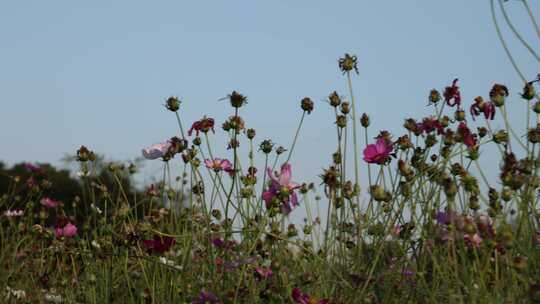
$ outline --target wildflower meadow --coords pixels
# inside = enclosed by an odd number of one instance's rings
[[[393,131],[373,129],[372,123],[384,113],[363,113],[363,101],[355,98],[354,84],[362,72],[362,55],[345,54],[335,60],[335,74],[348,88],[343,93],[330,88],[323,102],[311,97],[300,98],[288,111],[297,111],[298,120],[287,145],[278,145],[273,138],[262,138],[249,122],[258,118],[245,116],[246,109],[258,103],[242,91],[216,92],[227,96],[214,102],[216,107],[229,115],[224,121],[217,121],[202,109],[199,117],[186,116],[182,109],[193,101],[175,96],[156,101],[164,118],[178,129],[172,134],[157,134],[161,141],[140,143],[143,161],[162,168],[159,180],[138,189],[133,182],[139,164],[104,160],[103,154],[83,142],[70,153],[77,170],[70,173],[37,161],[0,167],[0,303],[295,303],[299,304],[354,303],[540,303],[540,99],[537,93],[540,75],[524,79],[521,88],[494,82],[489,90],[476,92],[474,100],[462,97],[462,89],[468,85],[454,74],[437,88],[411,88],[424,91],[425,100],[417,101],[428,105],[431,115],[403,118],[402,129]],[[313,111],[327,111],[333,119],[320,123],[333,131],[336,137],[322,141],[334,151],[311,180],[302,180],[297,168],[303,157],[295,148],[310,130],[303,128]],[[516,125],[508,117],[513,110],[526,113]],[[216,137],[228,139],[224,145]]]

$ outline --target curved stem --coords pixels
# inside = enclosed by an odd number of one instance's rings
[[[531,20],[535,29],[537,35],[540,39],[540,28],[532,11],[529,6],[527,2],[527,0],[522,0],[523,5],[524,5]]]
[[[508,26],[514,34],[519,41],[525,46],[537,61],[540,61],[540,58],[536,53],[530,46],[522,37],[518,32],[512,23],[501,0],[499,0],[499,5],[501,9],[504,18]]]

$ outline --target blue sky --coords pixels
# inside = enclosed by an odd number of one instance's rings
[[[426,95],[432,87],[440,89],[459,77],[466,105],[477,95],[486,96],[494,82],[507,84],[511,91],[511,102],[520,104],[510,108],[512,120],[520,123],[525,112],[518,94],[523,85],[510,66],[497,39],[489,11],[489,1],[217,1],[132,1],[4,1],[0,3],[0,124],[1,160],[11,163],[22,161],[58,162],[65,153],[72,153],[82,144],[113,159],[126,160],[139,156],[141,147],[169,138],[177,133],[175,118],[161,106],[169,95],[179,95],[183,101],[182,116],[186,125],[206,115],[216,118],[219,125],[231,113],[227,103],[216,101],[235,89],[249,97],[249,104],[242,112],[248,126],[258,129],[257,142],[268,137],[285,146],[289,145],[301,113],[298,104],[301,97],[308,96],[317,102],[315,111],[307,120],[293,160],[298,178],[315,181],[323,166],[330,162],[330,153],[335,150],[332,110],[323,101],[333,89],[346,96],[346,81],[337,68],[337,59],[346,52],[358,55],[360,75],[354,78],[354,88],[359,104],[359,112],[369,112],[373,121],[373,130],[386,129],[397,133],[405,117],[420,117],[431,112],[426,106]],[[535,49],[540,48],[520,1],[510,1],[506,5],[516,24]],[[539,65],[513,38],[510,44],[526,74],[532,79],[539,71]],[[148,164],[143,176],[151,176],[157,172],[154,164]],[[540,2],[529,1],[534,11],[540,16]],[[219,136],[215,141],[217,150],[225,144]],[[500,119],[494,126],[502,126]]]

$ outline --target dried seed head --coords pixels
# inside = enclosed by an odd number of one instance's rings
[[[267,154],[271,153],[272,150],[274,145],[271,140],[267,139],[262,141],[259,147],[259,150],[263,151],[263,153]]]
[[[247,104],[247,97],[235,91],[234,91],[228,96],[230,101],[231,106],[235,108],[239,108],[246,104]]]
[[[347,115],[350,111],[350,103],[348,102],[343,102],[341,105],[340,110],[342,114]]]
[[[344,74],[353,70],[358,74],[357,61],[357,57],[354,55],[350,55],[346,53],[339,61],[339,67]]]
[[[166,101],[165,107],[170,111],[173,112],[177,112],[181,103],[181,101],[177,98],[179,97],[171,96]]]
[[[334,107],[338,107],[341,103],[341,99],[337,93],[338,92],[334,91],[328,96],[330,105]]]
[[[313,111],[314,107],[314,103],[313,102],[310,98],[306,97],[301,100],[301,106],[302,110],[308,113],[309,114]]]

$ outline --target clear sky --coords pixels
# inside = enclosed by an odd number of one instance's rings
[[[512,103],[523,103],[517,96],[523,85],[512,69],[496,37],[487,0],[421,1],[252,1],[28,1],[0,1],[0,159],[9,163],[24,161],[58,162],[65,153],[72,153],[82,144],[113,159],[126,160],[139,156],[142,147],[169,138],[177,133],[175,118],[163,108],[164,99],[176,94],[184,101],[181,112],[186,125],[205,115],[215,117],[219,126],[230,110],[226,103],[216,101],[234,89],[248,96],[250,104],[241,112],[249,126],[258,129],[257,142],[268,137],[288,147],[301,113],[298,105],[301,98],[307,95],[317,102],[315,112],[307,119],[293,162],[297,178],[317,181],[316,176],[330,160],[330,153],[335,150],[335,132],[331,108],[323,101],[333,89],[346,96],[346,81],[337,68],[337,59],[346,52],[358,55],[360,75],[354,78],[354,88],[359,104],[359,112],[368,112],[372,117],[374,129],[398,131],[406,116],[420,117],[429,113],[425,99],[431,87],[441,89],[458,76],[466,106],[478,95],[486,96],[494,82],[509,85]],[[520,1],[509,1],[506,5],[516,24],[537,51],[540,45]],[[539,65],[513,38],[509,42],[527,76],[532,79],[540,70]],[[524,114],[524,107],[515,105],[512,120],[519,122]],[[528,1],[539,18],[540,2]],[[145,175],[154,174],[148,165]],[[224,141],[216,141],[217,151]]]

